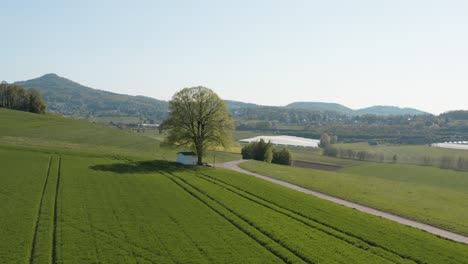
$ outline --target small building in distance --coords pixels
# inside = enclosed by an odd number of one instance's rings
[[[197,163],[197,157],[195,153],[193,152],[178,152],[177,155],[176,162],[185,165],[196,165]]]

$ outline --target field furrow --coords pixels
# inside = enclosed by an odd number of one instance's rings
[[[33,242],[31,250],[30,263],[51,263],[53,252],[53,246],[54,206],[56,191],[58,163],[58,157],[52,155],[49,160],[49,165],[45,182],[44,184],[38,212]]]
[[[203,192],[188,183],[179,177],[172,175],[167,177],[172,180],[178,186],[215,212],[226,220],[266,249],[286,263],[313,263],[312,261],[302,257],[281,244],[281,241],[274,240],[249,222],[241,218],[233,211],[214,200]]]
[[[52,161],[52,155],[49,159],[47,173],[43,187],[37,215],[37,217],[34,231],[33,242],[31,247],[30,262],[30,263],[34,263],[34,257],[36,248],[38,232],[42,210],[44,199],[45,194],[48,181],[50,174],[51,167]]]
[[[309,227],[303,223],[295,221],[291,221],[291,218],[258,204],[227,191],[226,188],[217,186],[200,179],[192,174],[184,174],[184,176],[176,176],[182,181],[207,197],[258,230],[265,235],[302,259],[310,263],[325,261],[332,263],[338,263],[351,260],[361,261],[365,260],[368,263],[389,263],[394,262],[406,263],[398,258],[392,258],[392,261],[388,260],[388,255],[384,257],[367,252],[314,228]],[[333,255],[333,259],[329,258]]]

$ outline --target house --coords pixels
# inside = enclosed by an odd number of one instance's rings
[[[177,155],[176,162],[185,165],[196,165],[197,163],[197,157],[195,153],[193,152],[178,152]]]

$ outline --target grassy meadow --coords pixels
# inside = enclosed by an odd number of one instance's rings
[[[0,263],[320,263],[465,263],[468,256],[468,245],[449,241],[422,231],[369,215],[240,173],[212,168],[183,167],[172,162],[178,149],[162,147],[156,139],[120,130],[54,116],[40,116],[0,109],[0,225]],[[225,160],[237,159],[236,154],[226,154]]]
[[[152,158],[171,161],[175,160],[177,152],[188,150],[182,148],[168,147],[161,144],[161,138],[156,138],[144,135],[140,135],[134,132],[97,124],[93,124],[87,121],[78,120],[52,115],[39,115],[23,112],[4,109],[0,108],[0,145],[5,148],[17,149],[17,148],[43,151],[52,153],[69,154],[77,155],[78,153],[84,155],[119,157],[123,159],[128,157],[139,158]],[[211,151],[206,154],[206,162],[211,162],[214,155],[217,162],[222,162],[240,159],[240,154],[227,152]]]
[[[291,147],[290,147],[287,148],[292,153],[293,160],[311,162],[323,164],[336,166],[345,167],[361,164],[363,162],[349,159],[341,159],[322,155],[322,149],[316,148]]]
[[[413,165],[395,164],[366,163],[349,167],[336,172],[332,172],[283,166],[254,161],[240,164],[242,168],[288,182],[372,207],[450,230],[468,235],[468,180],[468,173]]]

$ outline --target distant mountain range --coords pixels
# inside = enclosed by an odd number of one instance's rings
[[[159,121],[163,119],[167,116],[168,106],[168,102],[144,96],[134,96],[114,93],[87,87],[52,73],[35,79],[14,83],[27,88],[36,88],[41,92],[47,104],[50,111],[59,112],[71,116],[82,118],[87,118],[99,116],[104,117],[137,117],[149,120]],[[374,114],[381,115],[419,115],[428,113],[416,109],[408,108],[401,108],[393,106],[374,106],[355,110],[337,103],[311,102],[296,102],[283,106],[278,106],[278,108],[293,108],[308,109],[323,112],[334,112],[352,115]],[[227,106],[233,111],[240,109],[262,107],[261,105],[229,100],[225,100]]]
[[[354,110],[348,107],[335,103],[313,102],[295,102],[290,104],[285,107],[295,108],[299,108],[310,109],[320,111],[330,111],[344,113],[352,115],[362,115],[366,114],[385,115],[423,115],[428,113],[417,109],[411,108],[402,108],[394,106],[373,106],[365,108]]]

